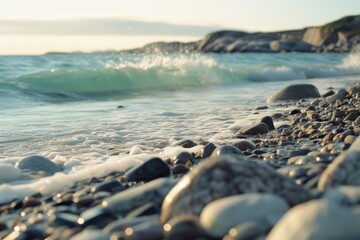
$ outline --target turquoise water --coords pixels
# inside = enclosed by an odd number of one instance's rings
[[[67,171],[71,171],[73,165],[81,168],[106,161],[113,155],[124,156],[135,149],[139,152],[148,153],[158,152],[176,139],[187,138],[220,141],[229,134],[228,127],[235,122],[240,121],[248,122],[258,117],[252,109],[258,106],[266,105],[266,98],[280,87],[294,83],[308,82],[315,84],[323,94],[328,87],[344,87],[360,81],[360,61],[359,54],[308,54],[291,53],[287,54],[246,54],[146,55],[92,54],[59,54],[36,56],[0,56],[0,161],[12,164],[25,156],[36,154],[45,156],[60,164],[69,165]]]

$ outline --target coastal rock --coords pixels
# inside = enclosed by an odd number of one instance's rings
[[[241,139],[241,140],[235,142],[234,145],[234,146],[238,148],[242,151],[249,150],[254,150],[256,148],[256,144],[253,141],[245,139]]]
[[[318,184],[318,189],[322,190],[336,186],[341,185],[360,185],[360,177],[358,169],[360,168],[360,151],[347,151],[342,153],[337,157],[335,159],[327,168],[322,174]]]
[[[220,156],[223,155],[243,155],[243,154],[239,149],[239,148],[233,146],[227,145],[224,145],[216,147],[214,151],[213,151],[211,156],[214,157]]]
[[[15,166],[20,169],[25,170],[36,171],[40,171],[44,172],[47,175],[52,175],[58,172],[62,171],[62,169],[54,163],[48,159],[44,157],[40,156],[29,156],[17,162]]]
[[[275,40],[270,42],[270,49],[274,52],[310,52],[315,50],[316,48],[312,45],[303,41],[294,39],[278,39],[280,40]]]
[[[311,195],[301,186],[296,184],[292,179],[275,172],[272,168],[267,165],[258,163],[250,159],[240,155],[224,155],[217,158],[211,158],[200,164],[191,172],[182,177],[177,184],[167,195],[163,202],[161,214],[161,220],[163,223],[176,216],[183,214],[188,214],[199,215],[202,210],[208,203],[221,198],[244,193],[272,193],[282,197],[292,206],[311,198]]]
[[[142,164],[133,168],[126,172],[125,177],[126,181],[150,181],[157,178],[170,176],[169,175],[170,173],[170,169],[166,162],[157,157],[149,159]]]
[[[168,178],[161,178],[149,182],[145,184],[125,190],[105,199],[102,203],[103,207],[111,212],[115,213],[124,214],[137,207],[149,202],[153,203],[156,206],[160,207],[162,202],[166,195],[175,184],[177,180]]]
[[[251,135],[264,134],[269,132],[269,128],[267,124],[262,122],[258,123],[252,124],[249,126],[243,127],[239,130],[237,134]]]
[[[190,153],[185,151],[177,154],[171,161],[173,165],[181,164],[186,165],[191,165],[191,164],[193,160],[193,155]]]
[[[267,99],[267,102],[285,101],[290,100],[298,100],[306,98],[314,98],[321,97],[321,96],[318,90],[314,85],[308,84],[294,84],[296,85],[291,85],[283,88],[279,90]]]
[[[172,144],[172,146],[182,146],[184,148],[191,148],[197,145],[195,142],[189,139],[184,139],[180,140]]]
[[[268,222],[270,219],[275,222],[289,209],[289,205],[281,197],[271,194],[250,193],[248,194],[237,195],[219,199],[212,202],[205,206],[200,215],[200,222],[210,235],[214,237],[222,237],[233,227],[249,221],[264,221]],[[274,225],[274,222],[270,223]]]
[[[203,146],[197,151],[196,156],[197,157],[206,158],[210,156],[211,156],[211,155],[216,148],[216,147],[213,143],[209,143],[204,146]]]
[[[298,205],[288,211],[273,228],[266,239],[269,240],[291,240],[295,239],[302,240],[314,239],[318,240],[341,239],[357,239],[360,235],[360,229],[357,224],[360,220],[360,214],[359,207],[351,207],[338,204],[331,201],[321,200],[314,200],[309,202]]]
[[[273,124],[273,120],[270,116],[266,116],[262,118],[261,121],[261,122],[266,124],[268,127],[270,131],[275,129],[274,122]]]

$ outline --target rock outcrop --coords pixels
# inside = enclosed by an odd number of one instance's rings
[[[203,52],[228,53],[259,52],[267,52],[271,53],[284,52],[348,52],[355,48],[360,42],[360,15],[355,16],[348,16],[321,26],[304,28],[305,29],[274,32],[258,32],[252,33],[241,31],[226,31],[226,30],[210,33],[198,42],[180,43],[182,42],[159,42],[148,44],[141,48],[123,51],[127,53],[180,53]]]

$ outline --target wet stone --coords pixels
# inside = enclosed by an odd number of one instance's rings
[[[207,144],[201,148],[199,150],[196,154],[196,157],[206,158],[210,156],[211,156],[211,155],[216,148],[216,147],[213,143],[209,143]]]
[[[50,220],[50,225],[54,227],[56,227],[65,226],[70,228],[74,227],[79,223],[77,222],[79,217],[80,216],[68,213],[59,213],[57,214],[52,216],[52,217]]]
[[[348,114],[344,119],[344,121],[353,121],[357,119],[358,118],[358,114],[356,112],[352,112]]]
[[[294,109],[292,110],[291,110],[289,114],[292,115],[300,114],[302,112],[298,109]]]
[[[21,232],[19,236],[15,239],[45,239],[46,234],[44,229],[40,227],[28,227],[25,231]],[[8,239],[6,238],[5,238],[6,240]]]
[[[266,116],[262,118],[260,122],[265,123],[268,127],[268,128],[270,131],[275,129],[274,125],[273,120],[270,116]]]
[[[132,218],[121,218],[110,223],[103,229],[103,232],[108,233],[112,233],[124,231],[125,229],[129,227],[133,227],[140,224],[147,222],[159,222],[159,215],[147,215],[145,216],[138,217]]]
[[[134,182],[143,181],[150,181],[158,178],[165,177],[169,176],[170,172],[170,169],[166,162],[156,157],[149,160],[138,166],[133,168],[126,172],[125,177],[126,181],[136,181]]]
[[[23,199],[22,207],[23,205],[24,209],[26,207],[35,207],[41,205],[42,203],[40,199],[34,197],[30,197],[28,196]]]
[[[112,193],[121,191],[125,189],[125,187],[123,187],[119,181],[115,180],[107,182],[102,182],[97,184],[91,188],[91,192],[95,193],[98,192],[104,191],[105,192],[110,192]]]
[[[73,197],[73,202],[81,206],[85,206],[83,207],[89,206],[93,203],[94,199],[92,196],[88,195],[81,195],[79,196]]]
[[[160,210],[160,208],[159,207],[154,205],[154,204],[150,202],[145,204],[141,206],[140,206],[133,210],[128,213],[127,213],[126,217],[128,218],[132,218],[149,215],[159,214]]]
[[[184,140],[180,140],[172,144],[172,146],[182,146],[184,148],[191,148],[197,145],[194,141],[187,139],[182,139]]]
[[[149,182],[123,191],[103,200],[102,205],[105,208],[110,212],[113,213],[124,215],[130,211],[149,202],[153,203],[155,205],[160,207],[162,202],[166,195],[175,184],[177,180],[170,178],[161,178]]]
[[[254,150],[256,148],[256,144],[253,141],[245,139],[241,139],[243,140],[240,140],[234,143],[234,146],[238,148],[242,151],[249,150]]]
[[[289,152],[289,156],[292,157],[296,156],[300,156],[308,154],[311,150],[309,149],[297,149],[299,150],[294,150]]]
[[[279,90],[267,99],[267,102],[285,101],[290,100],[298,100],[306,98],[314,98],[321,97],[321,96],[318,90],[314,85],[308,84],[293,84],[295,85],[290,85],[283,88]]]
[[[20,169],[25,170],[36,171],[40,171],[44,172],[47,175],[52,175],[58,172],[62,171],[62,169],[54,163],[48,159],[44,157],[40,156],[29,156],[17,162],[15,166]]]
[[[227,155],[233,155],[231,154],[238,155],[243,155],[243,153],[236,147],[228,145],[221,145],[223,146],[218,146],[213,152],[211,156],[214,157],[214,156]]]
[[[177,164],[177,166],[176,164],[172,170],[173,174],[183,174],[188,172],[189,170],[190,169],[186,166],[182,164]]]
[[[322,95],[324,98],[334,95],[336,93],[332,90],[329,91]]]
[[[251,135],[264,134],[269,132],[269,128],[267,124],[263,123],[256,123],[246,127],[242,127],[238,132],[237,134]]]
[[[173,159],[173,161],[172,161],[174,165],[181,164],[187,165],[191,165],[193,160],[193,155],[191,153],[187,152],[180,152],[180,153],[176,155]]]
[[[77,222],[79,225],[84,226],[95,225],[99,227],[104,227],[111,222],[117,219],[116,218],[115,216],[105,209],[101,207],[94,207],[89,209],[88,209],[81,213],[80,217],[78,218]]]

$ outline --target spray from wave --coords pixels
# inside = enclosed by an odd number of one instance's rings
[[[38,97],[57,98],[84,98],[120,96],[127,96],[145,91],[172,90],[191,88],[205,88],[211,86],[216,86],[236,84],[244,84],[252,82],[282,81],[343,76],[360,74],[360,52],[355,52],[348,55],[341,61],[335,64],[327,61],[319,61],[327,55],[298,55],[294,54],[282,55],[271,54],[255,55],[226,55],[206,54],[188,55],[184,54],[164,55],[122,55],[99,61],[94,65],[69,69],[53,69],[24,75],[10,81],[1,87],[11,87],[28,94],[34,95]]]

